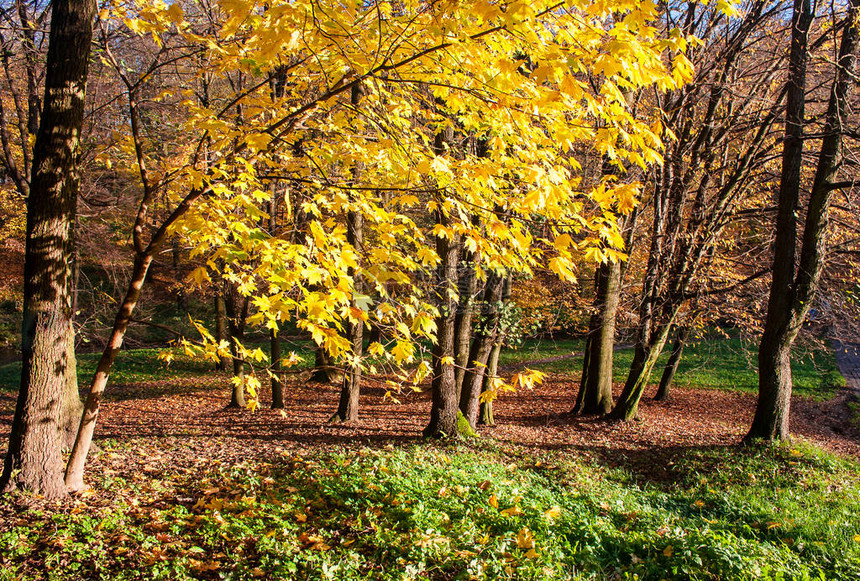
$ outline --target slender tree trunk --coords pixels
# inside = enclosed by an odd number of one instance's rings
[[[245,389],[245,360],[240,345],[244,339],[245,324],[250,301],[248,297],[241,297],[236,288],[228,288],[225,301],[232,359],[233,363],[233,372],[231,396],[231,400],[228,407],[235,408],[246,408]]]
[[[219,285],[214,297],[215,315],[215,337],[219,344],[229,340],[227,331],[226,308],[223,293]],[[227,357],[225,356],[220,358],[216,365],[216,371],[226,371],[228,363]]]
[[[347,367],[344,377],[337,411],[330,419],[334,422],[352,422],[358,419],[360,387],[362,373],[361,360],[363,353],[363,340],[364,322],[359,320],[349,322],[347,329],[351,347],[351,360]],[[360,211],[348,213],[347,220],[347,235],[348,241],[360,254],[363,244],[363,217]],[[362,293],[362,287],[354,269],[350,268],[348,272],[354,279],[354,294]],[[352,305],[357,306],[354,300]]]
[[[491,274],[488,279],[483,299],[481,304],[486,313],[479,320],[479,325],[470,349],[468,359],[469,365],[464,374],[463,385],[459,400],[459,408],[465,418],[473,428],[477,425],[480,407],[480,396],[482,392],[487,364],[495,341],[499,333],[501,310],[499,306],[502,296],[505,280],[501,275]]]
[[[462,392],[464,378],[467,367],[471,366],[473,360],[470,356],[473,326],[474,297],[477,291],[477,275],[474,262],[476,256],[471,252],[466,252],[462,245],[460,251],[465,253],[465,260],[460,261],[460,271],[458,286],[459,299],[455,321],[455,380],[459,399]]]
[[[486,392],[490,389],[490,382],[497,376],[499,359],[504,339],[500,334],[497,338],[490,355],[486,373],[484,374],[481,392],[482,394]],[[490,426],[495,425],[493,414],[493,401],[491,400],[486,402],[482,401],[480,405],[479,424]]]
[[[362,376],[362,365],[364,330],[364,320],[349,320],[347,327],[348,338],[351,345],[351,357],[344,375],[338,407],[330,422],[353,422],[358,420],[360,388]],[[359,207],[347,213],[347,241],[359,256],[363,255],[364,233],[363,213]],[[355,309],[360,309],[356,297],[363,293],[364,288],[358,271],[350,266],[346,272],[353,280],[353,298],[350,305]],[[352,106],[357,110],[364,95],[364,88],[361,83],[352,88],[350,98]],[[352,182],[356,183],[360,178],[363,167],[358,161],[352,169]]]
[[[131,281],[115,319],[113,328],[105,349],[97,366],[84,407],[77,435],[66,470],[65,482],[70,491],[76,491],[84,488],[83,473],[86,458],[91,445],[101,398],[107,383],[112,366],[120,349],[134,309],[140,297],[141,290],[152,261],[152,254],[136,255],[132,271]]]
[[[87,72],[95,4],[89,0],[57,0],[52,6],[52,18],[46,68],[44,108],[35,143],[26,232],[24,300],[22,331],[22,377],[0,486],[5,492],[20,486],[50,499],[66,495],[63,477],[60,404],[67,386],[67,368],[70,363],[71,305],[71,262],[77,187],[75,167],[83,116]]]
[[[790,358],[792,345],[807,315],[816,291],[824,262],[830,199],[834,189],[831,184],[842,162],[843,119],[847,118],[850,92],[855,82],[856,53],[860,36],[858,25],[859,0],[853,0],[842,35],[835,78],[831,91],[818,160],[805,220],[799,267],[795,272],[797,217],[803,157],[805,94],[808,32],[814,15],[810,0],[795,0],[787,95],[786,126],[778,207],[772,284],[765,327],[759,350],[759,395],[755,416],[745,442],[760,438],[771,439],[789,438],[789,419],[792,384]]]
[[[690,330],[690,325],[683,325],[679,329],[669,358],[665,366],[657,392],[654,399],[658,401],[664,401],[668,399],[670,387],[677,371]]]
[[[284,400],[284,384],[280,375],[281,369],[280,361],[281,357],[281,343],[275,331],[271,329],[270,334],[270,356],[272,368],[271,386],[272,396],[271,409],[284,409],[285,405]]]

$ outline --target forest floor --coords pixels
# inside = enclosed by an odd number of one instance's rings
[[[111,386],[103,402],[96,435],[101,451],[92,455],[87,469],[92,490],[47,508],[44,503],[27,495],[0,506],[0,579],[353,578],[624,578],[635,573],[642,579],[768,578],[782,571],[849,579],[860,572],[860,531],[853,521],[860,507],[860,432],[852,420],[851,392],[843,388],[824,398],[794,397],[791,430],[799,438],[789,447],[738,449],[754,414],[754,393],[676,386],[667,402],[654,402],[652,386],[641,402],[641,422],[621,423],[568,415],[578,386],[574,372],[550,371],[539,388],[502,395],[495,404],[496,426],[479,428],[479,438],[458,443],[424,441],[420,434],[429,417],[429,393],[407,391],[390,396],[382,382],[367,380],[362,390],[360,421],[347,425],[329,425],[338,398],[337,388],[306,383],[298,374],[286,388],[286,410],[270,410],[265,388],[257,412],[230,409],[227,377],[197,368],[191,373],[147,380],[142,376]],[[15,395],[3,390],[0,394],[0,437],[5,443]],[[568,366],[566,355],[549,367]],[[791,500],[777,491],[792,489]]]

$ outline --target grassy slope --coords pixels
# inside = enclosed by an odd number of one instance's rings
[[[676,478],[673,482],[652,482],[619,469],[560,455],[534,457],[517,450],[462,446],[441,448],[430,446],[279,455],[267,463],[253,461],[222,467],[209,463],[206,475],[162,474],[160,479],[122,479],[113,474],[92,474],[97,490],[122,491],[123,496],[96,511],[76,509],[52,514],[35,509],[20,515],[19,526],[0,534],[3,580],[38,575],[29,556],[43,562],[48,579],[220,578],[225,579],[520,579],[856,579],[860,574],[860,532],[854,516],[860,511],[860,467],[804,446],[742,449],[690,449],[670,457]],[[133,453],[108,442],[106,452]]]

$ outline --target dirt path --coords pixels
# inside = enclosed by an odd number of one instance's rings
[[[844,343],[835,339],[833,344],[837,364],[847,383],[847,388],[860,398],[860,344],[852,343]]]

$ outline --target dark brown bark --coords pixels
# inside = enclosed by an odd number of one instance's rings
[[[347,326],[348,336],[351,346],[351,360],[345,372],[337,410],[330,421],[343,422],[352,422],[358,419],[360,388],[362,374],[361,359],[363,352],[363,341],[364,321],[350,321]],[[360,253],[363,243],[363,215],[358,211],[349,213],[347,217],[347,238],[349,243]],[[363,288],[354,269],[350,268],[347,272],[354,278],[353,287],[356,294],[361,293]],[[357,306],[354,300],[352,305]]]
[[[690,330],[689,325],[683,325],[679,329],[671,351],[670,356],[666,364],[656,393],[654,399],[658,401],[664,401],[668,399],[671,385],[678,368]]]
[[[810,0],[795,0],[787,96],[786,123],[778,204],[772,285],[764,331],[759,349],[759,393],[755,416],[745,442],[757,439],[784,439],[789,437],[789,420],[792,385],[791,368],[791,347],[807,315],[816,291],[823,266],[827,242],[826,237],[830,200],[833,190],[831,184],[842,162],[841,152],[844,120],[848,114],[849,92],[855,81],[856,52],[858,47],[858,0],[852,0],[850,10],[842,36],[817,164],[805,220],[799,267],[795,268],[799,197],[802,180],[806,70],[808,55],[808,32],[814,16]]]
[[[500,307],[505,279],[501,275],[491,274],[488,279],[481,306],[483,313],[478,322],[478,326],[468,354],[468,366],[464,373],[463,386],[459,399],[459,408],[465,418],[473,428],[477,425],[480,407],[480,396],[483,390],[488,361],[495,342],[499,334],[501,311]]]
[[[281,370],[280,360],[282,356],[281,351],[281,343],[275,331],[273,329],[270,333],[270,359],[272,368],[271,385],[272,396],[271,409],[284,409],[285,405],[284,398],[284,384],[280,374]]]
[[[240,347],[244,339],[245,325],[250,302],[248,297],[242,297],[234,286],[228,286],[225,292],[225,302],[230,346],[233,363],[233,370],[231,400],[228,407],[235,408],[242,408],[246,407],[244,384],[245,384],[245,360]]]
[[[67,384],[66,370],[70,362],[72,248],[77,189],[75,167],[83,116],[87,71],[95,3],[88,0],[58,0],[54,3],[46,68],[44,111],[35,142],[26,232],[24,299],[22,331],[22,376],[0,488],[6,491],[20,486],[51,499],[65,496],[61,450],[61,404]]]
[[[458,248],[455,242],[444,236],[436,236],[436,251],[441,260],[437,269],[436,284],[436,293],[439,315],[436,319],[437,329],[437,340],[432,349],[432,401],[430,422],[423,432],[425,437],[457,437],[458,400],[454,365],[450,362],[454,359],[456,302],[451,296],[456,288],[457,276]],[[451,224],[440,208],[437,212],[437,223],[446,228]],[[439,205],[441,209],[441,199]]]
[[[346,367],[337,410],[330,420],[334,422],[352,422],[358,420],[360,388],[362,376],[362,368],[364,321],[360,320],[348,321],[347,328],[347,334],[351,347],[351,359]],[[358,209],[347,213],[346,221],[347,225],[347,241],[360,257],[363,252],[364,238],[364,227],[362,210]],[[355,268],[349,267],[347,273],[353,280],[353,293],[352,308],[360,309],[355,297],[364,291],[359,272]],[[359,84],[352,88],[350,98],[351,104],[357,109],[364,95],[363,85]],[[358,162],[352,169],[352,179],[354,183],[361,177],[362,165]]]
[[[596,276],[595,312],[591,320],[583,366],[583,376],[573,413],[606,415],[612,409],[612,381],[616,315],[620,298],[621,262],[609,262],[598,266]]]
[[[464,257],[460,262],[460,273],[458,287],[459,299],[455,321],[455,380],[457,388],[458,398],[462,392],[464,377],[466,373],[466,368],[470,366],[473,360],[470,355],[472,341],[474,300],[477,290],[477,276],[474,262],[475,255],[461,246]]]
[[[215,292],[214,298],[215,316],[215,338],[219,345],[223,342],[228,341],[226,314],[226,307],[222,291],[219,284],[219,288]],[[215,367],[217,371],[226,371],[229,357],[220,357]]]

